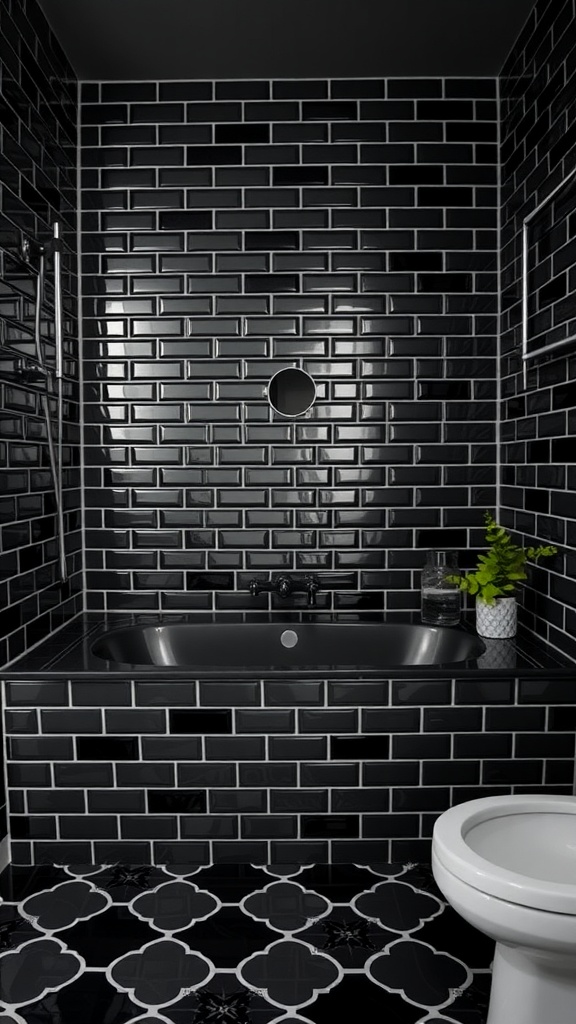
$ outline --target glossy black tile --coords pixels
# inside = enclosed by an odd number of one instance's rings
[[[246,250],[264,250],[271,251],[289,249],[297,249],[299,240],[298,236],[295,232],[285,231],[270,231],[268,232],[247,232],[245,236],[245,246]]]
[[[107,790],[97,790],[88,794],[88,813],[108,814],[125,813],[143,813],[145,808],[144,792],[135,792]]]
[[[296,292],[298,289],[298,277],[294,275],[269,274],[265,275],[249,275],[247,274],[245,278],[245,289],[247,293],[253,293],[262,292],[275,294],[281,292]]]
[[[131,737],[101,737],[79,736],[76,741],[76,751],[79,759],[89,761],[95,760],[100,761],[117,760],[121,761],[130,760],[137,760],[139,756],[138,740]]]
[[[104,715],[107,734],[116,733],[124,733],[130,735],[142,733],[154,733],[165,732],[165,715],[163,710],[153,710],[143,709],[131,710],[106,710]]]
[[[42,733],[103,733],[101,712],[95,708],[88,710],[69,710],[41,711]]]
[[[377,759],[386,756],[388,749],[388,738],[379,734],[379,737],[365,736],[356,737],[340,736],[332,736],[330,743],[330,753],[332,759]]]
[[[446,762],[438,761],[432,761],[423,763],[422,781],[424,785],[466,785],[470,786],[479,785],[481,764],[479,760],[462,761],[456,762],[451,760]]]
[[[309,815],[303,814],[301,820],[301,825],[303,838],[356,838],[359,833],[359,819],[357,815],[340,815],[336,814],[326,815]]]
[[[119,608],[131,595],[112,588],[130,582],[136,601],[160,601],[151,591],[155,584],[170,580],[176,588],[190,587],[203,593],[179,596],[178,589],[162,598],[162,608],[178,608],[178,602],[203,597],[206,609],[224,600],[223,587],[234,588],[236,581],[228,574],[201,575],[204,566],[233,570],[266,567],[264,559],[276,559],[270,566],[333,566],[333,548],[339,545],[346,549],[337,552],[339,560],[354,559],[376,569],[387,547],[394,558],[392,543],[372,530],[369,549],[356,556],[357,547],[368,539],[357,530],[337,535],[332,532],[334,526],[348,527],[341,514],[355,504],[372,512],[385,495],[377,488],[393,482],[386,492],[387,499],[394,502],[395,530],[403,517],[411,529],[428,525],[440,528],[439,509],[404,509],[401,504],[414,500],[410,484],[424,490],[427,485],[439,488],[440,480],[417,475],[402,488],[398,477],[388,480],[377,462],[392,462],[392,452],[387,450],[381,459],[374,453],[382,439],[380,423],[385,411],[382,402],[393,397],[399,414],[401,402],[416,398],[409,382],[414,378],[412,355],[433,356],[431,339],[414,340],[417,321],[396,315],[403,310],[423,315],[441,311],[440,301],[449,288],[481,285],[468,272],[466,280],[440,282],[455,254],[429,250],[432,245],[453,244],[452,235],[436,237],[421,231],[417,240],[410,228],[414,221],[386,220],[385,211],[401,218],[418,201],[447,204],[461,198],[465,204],[470,202],[472,181],[451,176],[454,169],[450,162],[472,154],[471,145],[433,150],[432,144],[443,136],[433,133],[445,123],[425,118],[422,135],[415,134],[419,124],[413,96],[421,103],[435,100],[441,82],[401,83],[368,80],[333,82],[328,82],[161,83],[157,122],[161,131],[177,130],[165,119],[175,116],[191,89],[186,111],[187,121],[211,130],[214,123],[216,143],[207,165],[195,168],[157,167],[158,181],[134,182],[117,179],[112,189],[161,186],[162,202],[149,195],[150,206],[139,206],[134,193],[130,208],[158,210],[163,233],[188,231],[186,245],[198,254],[184,258],[181,254],[153,256],[153,263],[142,269],[138,286],[133,275],[122,294],[157,296],[159,314],[190,315],[186,322],[174,321],[176,332],[189,331],[193,340],[163,341],[159,352],[151,340],[150,360],[161,354],[163,365],[169,357],[184,357],[189,353],[191,361],[183,371],[188,378],[177,384],[162,381],[160,389],[138,405],[131,403],[125,412],[139,429],[153,429],[155,436],[143,440],[143,444],[157,443],[158,425],[164,442],[204,446],[201,460],[194,458],[192,466],[184,449],[174,449],[174,457],[155,478],[156,465],[144,451],[140,466],[148,464],[151,482],[142,485],[133,498],[120,499],[125,508],[166,505],[167,494],[154,491],[160,485],[188,486],[185,495],[175,489],[172,504],[175,513],[178,500],[187,501],[193,511],[209,514],[211,520],[194,523],[194,527],[206,530],[208,560],[194,562],[201,574],[160,576],[135,570],[131,551],[121,550],[108,561],[129,558],[123,575],[106,576],[98,569],[100,586],[109,587],[107,600]],[[306,357],[326,360],[348,358],[349,367],[327,361],[325,370],[311,366],[312,375],[324,378],[330,387],[321,392],[314,414],[320,422],[294,428],[293,424],[258,425],[266,409],[258,406],[258,380],[270,378],[269,355],[278,360]],[[427,422],[426,444],[418,433],[418,425],[397,416],[390,428],[405,450],[401,463],[437,465],[428,456],[431,427],[437,433],[438,449],[442,436],[438,423]],[[312,451],[295,478],[290,459],[282,461],[266,456],[254,464],[246,463],[239,474],[242,461],[230,455],[236,445],[245,454],[245,440],[251,444],[304,445]],[[424,367],[418,369],[418,380],[436,402],[469,397],[468,377],[456,369],[445,377],[446,388],[454,383],[453,391],[443,390],[443,375]],[[358,391],[358,375],[363,373],[355,357],[384,355],[386,344],[390,349],[398,383],[391,393],[387,382],[376,379],[382,370],[375,363],[365,390]],[[364,442],[354,455],[354,463],[342,462],[334,472],[313,446],[330,442],[352,445]],[[194,213],[195,220],[179,220],[183,186],[187,186],[186,207],[203,209],[202,218],[217,210],[215,226],[226,230],[208,233]],[[177,560],[203,554],[195,551],[179,554],[177,543],[168,550],[164,544],[160,566],[164,569],[186,567]],[[222,166],[213,171],[213,160],[233,149],[238,159],[242,150],[231,144],[235,140],[246,143],[244,166]],[[225,219],[237,213],[244,218],[248,211],[264,215],[274,230],[257,230],[258,220],[251,221],[251,230],[240,233],[247,225]],[[242,435],[229,421],[240,413],[238,404],[249,392],[256,399],[247,409],[247,420]],[[274,513],[284,516],[281,522],[250,520],[250,516],[272,500]],[[195,309],[182,307],[182,291],[205,297],[213,305]],[[454,127],[464,125],[472,107],[466,91],[457,103],[463,116],[450,122]],[[230,375],[223,357],[234,358],[238,369],[247,380],[238,385],[226,379]],[[153,282],[152,273],[171,274],[170,298]],[[190,382],[198,375],[217,386],[193,396],[184,389],[201,386]],[[238,544],[234,534],[246,526],[254,532],[250,549]],[[300,515],[320,500],[323,519],[307,521]],[[193,158],[206,159],[206,147],[200,143],[191,145],[189,151]],[[387,310],[379,293],[390,290],[397,305]],[[92,490],[90,513],[95,511],[96,490],[103,479],[98,470]],[[464,517],[453,525],[464,532],[462,547],[467,546],[468,521]],[[135,106],[132,118],[152,116],[153,105],[143,109]],[[338,338],[343,323],[337,317],[345,313],[349,342]],[[224,484],[222,468],[211,468],[217,461],[218,467],[230,466],[234,479]],[[305,505],[296,504],[295,484],[305,488]],[[246,124],[234,123],[240,112],[240,100],[245,100]],[[434,413],[439,420],[455,410],[434,405]],[[382,600],[375,585],[368,604],[380,607]],[[337,593],[330,595],[328,606],[338,607],[343,597]],[[128,306],[124,311],[133,331],[138,327]],[[217,518],[231,509],[236,518],[232,523]],[[162,148],[173,148],[176,159],[179,147],[166,137]],[[336,289],[343,293],[329,305],[326,297]],[[113,359],[132,358],[131,352],[118,350]],[[414,129],[412,135],[392,134],[399,127]],[[478,196],[478,203],[494,203],[494,195]],[[203,400],[212,401],[218,396],[218,410],[202,404]],[[277,293],[273,306],[257,302]],[[156,334],[157,321],[148,320],[152,340]],[[208,339],[217,332],[224,335],[215,346]],[[185,432],[196,430],[204,432],[188,441]],[[396,346],[403,344],[403,348],[402,373]],[[115,467],[109,478],[110,482],[125,471]],[[385,236],[378,231],[378,226],[396,229]],[[333,208],[330,227],[323,207]],[[125,369],[132,379],[137,371],[132,363]],[[388,86],[394,91],[394,99],[384,100]],[[404,160],[387,168],[381,160]],[[104,536],[91,535],[97,544],[106,544]],[[234,439],[230,433],[224,449],[225,430],[236,431]],[[356,313],[373,314],[356,321],[352,316]],[[110,194],[109,211],[117,209],[111,204],[119,199]],[[316,538],[326,550],[314,552]],[[312,531],[320,525],[324,529],[317,539]],[[394,332],[390,342],[384,342],[382,334]],[[346,144],[353,139],[365,143],[360,147]],[[276,490],[268,497],[266,489],[273,482]],[[155,397],[161,398],[159,410],[152,407]],[[358,607],[358,599],[350,595],[346,600]],[[103,268],[99,261],[94,266],[95,276]],[[413,171],[421,172],[421,176],[408,181]],[[324,130],[336,116],[330,134]],[[195,266],[182,260],[205,261]],[[377,274],[387,274],[391,280],[378,279]],[[260,161],[272,165],[272,176],[268,166],[258,166]],[[215,91],[218,103],[208,103]],[[117,272],[129,273],[129,269],[118,266]],[[192,344],[205,346],[205,350],[190,348]],[[149,173],[148,167],[130,173]],[[306,209],[302,211],[297,206],[301,198]],[[295,337],[281,337],[285,329]],[[452,114],[453,99],[445,108]],[[239,502],[238,484],[244,484]],[[434,162],[413,164],[412,159]],[[429,251],[419,252],[414,247],[423,246]],[[153,521],[151,529],[156,531],[160,524]],[[437,280],[424,282],[424,274]],[[461,312],[447,307],[446,314]],[[168,205],[168,188],[174,197]],[[383,312],[396,314],[384,320]],[[336,513],[330,507],[335,503],[340,507]],[[148,103],[146,96],[135,103]],[[124,173],[110,169],[106,174]],[[122,397],[130,403],[128,391]],[[301,290],[306,299],[296,297]],[[247,360],[241,369],[239,359]],[[421,271],[421,282],[414,276]],[[363,407],[355,404],[364,398]],[[390,134],[382,133],[384,124]],[[266,557],[267,544],[272,552]],[[110,494],[110,503],[118,504]],[[166,448],[166,462],[171,449]],[[437,383],[441,391],[433,392]],[[99,183],[90,186],[94,192]],[[274,145],[265,145],[274,138]],[[108,100],[122,104],[123,100]]]
[[[148,809],[151,813],[175,813],[179,814],[206,813],[206,792],[202,790],[181,790],[174,792],[149,790],[147,795]]]
[[[215,83],[215,93],[216,99],[268,99],[270,94],[270,83],[265,81],[223,81]]]
[[[232,730],[232,719],[231,712],[227,710],[197,710],[193,711],[185,710],[173,711],[169,712],[169,726],[171,734],[193,733],[208,734],[206,733],[230,734]]]
[[[270,129],[268,125],[262,124],[244,124],[240,125],[224,124],[216,124],[215,129],[215,137],[214,141],[217,143],[268,143],[270,140]]]
[[[147,83],[121,83],[103,82],[100,86],[87,83],[82,83],[82,99],[84,103],[96,103],[100,101],[108,103],[114,103],[148,101],[152,101],[156,99],[157,88],[156,83],[151,82]],[[96,94],[92,95],[92,91],[100,89],[100,97]],[[160,95],[160,99],[172,97]]]
[[[209,82],[161,82],[158,83],[158,97],[161,101],[188,100],[194,101],[211,100],[213,97],[213,85]],[[134,88],[131,82],[130,89]]]
[[[224,145],[214,146],[186,146],[186,158],[187,164],[200,166],[207,165],[214,165],[216,166],[242,164],[242,148],[238,146]],[[183,160],[173,157],[167,162],[171,164],[183,164]],[[141,162],[150,162],[144,160]]]
[[[210,810],[214,813],[251,813],[266,812],[268,808],[268,795],[265,790],[222,790],[210,792]]]
[[[320,166],[307,166],[305,167],[274,167],[272,180],[274,186],[297,185],[328,185],[328,168]]]
[[[333,100],[323,102],[305,101],[302,105],[302,114],[304,121],[311,120],[352,120],[356,119],[358,109],[356,103],[350,102]]]

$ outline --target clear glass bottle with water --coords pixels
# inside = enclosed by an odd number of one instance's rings
[[[425,564],[422,570],[421,581],[421,617],[423,623],[439,626],[453,626],[459,624],[461,613],[461,592],[457,584],[448,579],[458,573],[457,556],[455,552],[449,551],[433,550],[427,552]]]

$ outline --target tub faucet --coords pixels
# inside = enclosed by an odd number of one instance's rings
[[[294,593],[306,593],[308,597],[308,606],[313,607],[316,603],[316,594],[320,587],[320,582],[316,574],[308,574],[301,578],[295,578],[287,574],[282,574],[269,581],[263,581],[255,578],[250,581],[248,587],[250,593],[254,598],[262,592],[269,592],[277,594],[281,599],[286,599]]]

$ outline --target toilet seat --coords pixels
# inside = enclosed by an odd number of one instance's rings
[[[486,894],[519,905],[561,914],[576,914],[576,798],[536,794],[525,796],[500,796],[469,801],[445,811],[436,822],[434,829],[433,852],[445,869],[465,883]]]

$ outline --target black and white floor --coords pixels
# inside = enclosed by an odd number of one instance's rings
[[[14,867],[0,875],[0,1024],[278,1024],[331,1024],[335,1021],[364,1024],[485,1024],[493,944],[465,923],[441,899],[428,866],[379,864],[369,866],[223,865],[183,868],[117,865]]]

